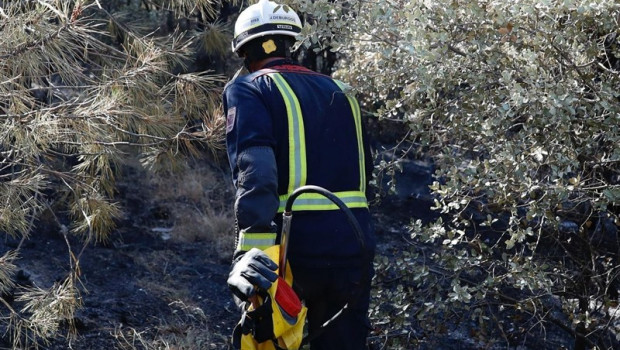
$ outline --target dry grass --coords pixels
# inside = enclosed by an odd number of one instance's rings
[[[174,301],[168,305],[174,310],[176,317],[166,320],[162,320],[160,325],[150,330],[141,332],[133,328],[126,328],[118,327],[114,330],[113,334],[117,341],[119,349],[128,350],[142,349],[147,350],[169,350],[226,349],[226,340],[210,331],[207,322],[207,318],[203,311],[198,307],[192,306],[180,301]]]
[[[174,225],[171,234],[173,239],[184,241],[191,241],[199,239],[218,241],[232,232],[234,221],[232,211],[232,185],[224,173],[219,173],[211,166],[204,164],[197,163],[189,165],[181,172],[173,174],[152,174],[149,179],[153,184],[155,188],[153,195],[153,200],[161,203],[165,203],[170,211]]]
[[[143,178],[140,182],[135,181],[131,183],[131,195],[140,197],[130,201],[136,200],[141,202],[137,205],[143,206],[144,215],[148,215],[148,210],[161,212],[162,220],[151,220],[145,228],[163,239],[184,242],[206,241],[212,243],[220,258],[228,259],[234,247],[234,217],[233,212],[234,190],[228,174],[216,166],[213,161],[205,156],[201,158],[192,158],[178,161],[174,170],[155,172],[145,170],[135,162],[127,163],[134,175]]]

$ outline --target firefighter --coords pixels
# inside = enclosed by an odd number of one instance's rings
[[[305,185],[316,185],[331,191],[349,207],[362,228],[366,248],[363,252],[346,216],[325,198],[310,193],[296,198],[287,255],[294,277],[293,288],[308,308],[307,323],[312,350],[326,349],[355,350],[366,349],[366,339],[369,329],[368,312],[375,241],[366,195],[367,184],[372,171],[372,158],[362,122],[358,103],[344,83],[302,67],[291,59],[291,47],[301,30],[301,20],[290,7],[265,0],[261,0],[242,12],[235,23],[232,51],[242,57],[249,74],[234,78],[224,89],[223,104],[227,119],[226,132],[227,151],[236,192],[234,204],[237,236],[232,269],[227,282],[238,304],[253,296],[259,288],[266,289],[276,280],[275,265],[260,251],[277,243],[282,221],[281,214],[287,198],[295,189]],[[346,305],[346,310],[325,327],[321,326]]]

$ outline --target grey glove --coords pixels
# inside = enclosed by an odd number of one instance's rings
[[[228,286],[236,297],[243,301],[247,301],[249,297],[253,296],[258,288],[266,290],[275,282],[278,276],[275,272],[278,266],[261,250],[257,248],[252,248],[241,257],[234,265],[229,275],[227,282]]]

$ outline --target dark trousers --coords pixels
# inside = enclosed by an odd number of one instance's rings
[[[365,267],[367,274],[363,276],[361,267],[349,268],[335,267],[323,268],[293,267],[295,290],[308,308],[307,319],[311,350],[362,350],[367,349],[366,340],[370,327],[368,316],[370,293],[370,281],[373,275],[372,264]],[[327,326],[322,328],[323,324],[341,310],[346,303],[350,303],[346,311],[345,311]]]

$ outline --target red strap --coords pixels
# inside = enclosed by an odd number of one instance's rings
[[[331,79],[332,78],[327,75],[313,71],[305,67],[299,65],[289,64],[282,64],[284,65],[279,65],[267,68],[260,69],[254,73],[255,75],[254,79],[261,76],[272,73],[297,73],[313,75],[322,76],[327,77]]]

